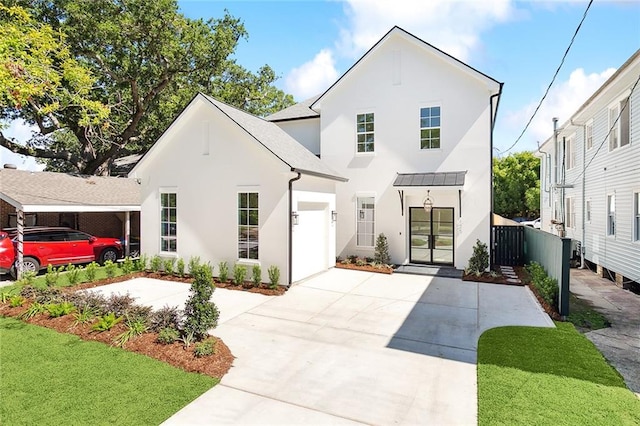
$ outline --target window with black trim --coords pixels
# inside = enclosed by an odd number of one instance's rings
[[[374,113],[366,113],[364,114],[357,114],[356,120],[357,148],[357,152],[360,153],[374,152],[374,142],[375,138],[374,131]]]
[[[160,250],[163,252],[168,252],[173,253],[177,252],[177,194],[174,192],[165,192],[160,194],[161,206],[161,219],[160,223],[161,227],[160,232]]]
[[[421,149],[437,149],[441,147],[440,133],[441,119],[441,109],[438,105],[433,107],[425,107],[420,109],[420,145]]]
[[[259,259],[259,194],[256,192],[242,192],[238,194],[238,259],[251,259],[255,260]]]

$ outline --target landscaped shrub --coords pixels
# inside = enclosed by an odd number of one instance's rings
[[[238,264],[234,264],[233,271],[233,281],[235,285],[241,285],[244,283],[246,276],[246,267],[242,265]]]
[[[473,248],[473,253],[465,270],[466,273],[471,274],[478,276],[482,275],[485,270],[489,267],[489,253],[487,247],[487,245],[483,243],[478,239],[475,244]]]
[[[104,308],[107,306],[107,298],[103,295],[99,293],[95,292],[87,291],[81,291],[70,294],[69,300],[81,311],[88,309],[93,311],[97,315],[107,312],[109,311]]]
[[[123,347],[128,341],[137,336],[141,335],[146,332],[149,328],[145,320],[141,317],[127,317],[125,323],[127,327],[126,331],[117,336],[114,342],[117,346]]]
[[[104,264],[105,271],[106,275],[108,278],[112,278],[116,275],[117,265],[113,262],[111,260],[107,260]]]
[[[176,266],[176,271],[177,275],[181,278],[184,277],[185,273],[185,263],[183,259],[181,258],[180,257],[177,261]]]
[[[103,306],[103,312],[112,312],[119,316],[125,316],[134,305],[135,299],[127,293],[123,295],[114,293],[109,296]]]
[[[59,277],[61,272],[64,271],[64,266],[60,266],[59,268],[55,268],[52,264],[48,264],[47,269],[45,276],[45,283],[48,287],[52,287],[58,284]]]
[[[219,315],[216,305],[210,300],[214,290],[211,268],[206,265],[202,265],[194,271],[194,279],[190,289],[190,295],[185,305],[185,320],[183,326],[183,337],[187,337],[191,333],[196,340],[201,340],[207,336],[208,330],[216,327]]]
[[[50,303],[56,303],[63,300],[62,299],[63,294],[59,288],[54,287],[38,288],[31,286],[25,286],[20,290],[20,295],[26,298],[31,299],[39,303],[45,304]]]
[[[132,259],[128,256],[126,257],[125,257],[121,265],[121,268],[124,274],[128,274],[132,273],[135,269],[134,263]]]
[[[86,277],[89,282],[94,282],[96,279],[96,277],[99,266],[95,261],[90,262],[85,268],[85,273]]]
[[[217,340],[213,336],[195,344],[194,351],[194,355],[197,357],[201,357],[213,355],[215,352],[215,345]]]
[[[158,335],[156,339],[158,343],[165,344],[171,344],[175,342],[179,339],[179,332],[174,328],[169,327],[165,327],[159,331]]]
[[[362,266],[366,265],[366,261],[364,259],[358,258],[357,258],[355,262],[356,266]]]
[[[271,265],[268,269],[268,273],[270,284],[270,288],[272,289],[276,289],[279,284],[280,276],[280,272],[279,268],[275,265]]]
[[[34,317],[35,316],[46,311],[45,305],[42,304],[37,302],[33,302],[27,309],[27,310],[20,315],[20,318],[27,320]]]
[[[173,258],[169,258],[171,259],[165,259],[163,262],[163,272],[170,275],[173,274],[174,270],[175,259]]]
[[[70,264],[66,267],[66,271],[67,271],[65,275],[70,285],[77,285],[80,280],[80,276],[83,268],[80,266],[76,267],[75,265],[71,264]]]
[[[218,277],[220,282],[224,283],[228,281],[228,265],[226,261],[221,261],[218,266],[219,270],[219,275]]]
[[[253,265],[252,270],[252,278],[253,286],[255,287],[259,287],[261,283],[262,279],[262,273],[260,265],[255,264],[257,265]]]
[[[21,273],[21,278],[15,283],[19,285],[20,286],[29,286],[33,285],[34,282],[37,275],[37,273],[32,271],[23,271],[22,275]]]
[[[192,256],[189,260],[188,268],[190,273],[188,274],[193,275],[195,271],[196,270],[200,267],[201,263],[200,257],[198,256]]]
[[[135,260],[134,263],[135,270],[139,271],[143,271],[146,270],[148,262],[148,258],[146,254],[141,254],[138,259]]]
[[[160,271],[162,264],[162,260],[159,255],[154,255],[151,259],[150,264],[150,268],[153,273],[157,273]]]
[[[50,317],[55,318],[70,314],[76,310],[75,306],[69,302],[62,302],[60,303],[52,303],[45,305],[45,309],[46,309]]]
[[[390,259],[388,243],[386,236],[382,233],[380,233],[377,238],[376,242],[374,259],[375,263],[380,264],[385,264],[385,265],[390,263]]]
[[[73,325],[74,327],[80,324],[87,324],[91,322],[96,315],[96,310],[86,307],[81,310],[77,311],[73,314],[74,320]]]
[[[535,287],[542,298],[551,305],[557,308],[558,304],[558,298],[559,290],[557,280],[548,276],[543,267],[538,262],[532,262],[525,267],[530,276],[531,283]]]
[[[149,325],[152,313],[152,309],[150,306],[146,306],[134,304],[126,311],[126,317],[132,320],[142,320]]]
[[[123,320],[123,317],[116,317],[115,313],[110,312],[106,314],[99,317],[97,323],[92,326],[92,330],[100,332],[109,330],[118,323]]]
[[[10,307],[21,307],[26,301],[26,299],[20,295],[14,295],[9,298],[9,301]]]
[[[158,332],[166,328],[180,329],[180,319],[182,314],[177,307],[165,305],[164,307],[156,311],[153,311],[150,316],[150,324],[152,330]]]

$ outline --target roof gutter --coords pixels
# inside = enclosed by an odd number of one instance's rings
[[[293,230],[293,224],[292,219],[293,209],[292,211],[293,203],[293,198],[292,194],[293,190],[293,182],[301,179],[301,172],[293,169],[291,171],[298,174],[288,181],[288,247],[288,268],[287,289],[291,288],[292,282],[292,274],[293,248],[292,244],[293,236],[292,234]]]
[[[500,99],[504,83],[500,83],[498,92],[490,96],[489,102],[490,104],[490,148],[489,152],[490,168],[490,179],[489,183],[490,187],[490,212],[489,245],[490,265],[493,260],[494,244],[492,231],[494,224],[494,201],[493,170],[493,159],[494,137],[494,130],[496,121],[495,119],[497,115]],[[494,110],[494,98],[497,98]]]
[[[291,170],[292,172],[312,176],[333,180],[341,182],[347,182],[348,180],[349,179],[339,176],[331,175],[313,171],[297,168],[293,168],[292,166]]]

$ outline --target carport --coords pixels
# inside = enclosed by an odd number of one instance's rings
[[[0,172],[0,224],[14,224],[18,231],[17,252],[18,277],[20,276],[23,257],[23,236],[24,226],[32,224],[24,222],[28,214],[42,213],[77,214],[88,213],[112,213],[122,215],[122,232],[125,242],[125,255],[130,254],[131,240],[131,212],[140,212],[140,185],[136,179],[96,176],[87,176],[65,173],[24,171],[5,166]]]

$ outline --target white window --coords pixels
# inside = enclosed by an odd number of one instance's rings
[[[160,248],[161,252],[166,252],[175,253],[177,250],[177,194],[174,192],[161,192],[160,195],[161,224],[160,235]]]
[[[364,247],[374,247],[375,231],[375,201],[374,197],[357,197],[357,209],[356,213],[357,227],[357,246]]]
[[[358,153],[374,152],[374,113],[367,113],[365,114],[357,114],[356,120],[357,148]]]
[[[585,213],[585,218],[587,222],[590,222],[591,220],[591,200],[586,200],[585,207],[586,212]]]
[[[586,144],[586,148],[590,150],[593,146],[593,124],[590,120],[590,122],[586,124],[585,132]]]
[[[634,218],[633,231],[634,241],[640,241],[640,192],[633,193],[634,214]]]
[[[616,228],[615,217],[615,195],[608,195],[607,198],[607,235],[615,235]]]
[[[620,146],[625,146],[629,144],[630,140],[630,130],[629,126],[630,114],[630,110],[631,106],[629,97],[627,97],[620,102],[620,108],[619,106],[621,112],[619,120]]]
[[[566,139],[565,150],[565,164],[567,170],[571,169],[575,167],[576,159],[576,152],[575,148],[574,137]]]
[[[619,121],[617,121],[619,112],[618,105],[609,108],[609,126],[610,130],[609,139],[609,149],[610,151],[618,148],[619,144]]]
[[[569,197],[565,199],[565,216],[566,214],[565,223],[565,228],[575,228],[575,214],[574,197]]]
[[[441,145],[440,135],[441,117],[441,109],[438,105],[434,107],[425,107],[420,109],[420,145],[421,149],[438,149]]]
[[[630,140],[629,129],[630,107],[629,102],[629,97],[626,97],[614,105],[609,108],[609,126],[610,130],[609,141],[609,149],[610,151],[629,144]]]
[[[242,192],[238,194],[238,259],[253,259],[257,260],[259,255],[259,197],[257,192]]]

